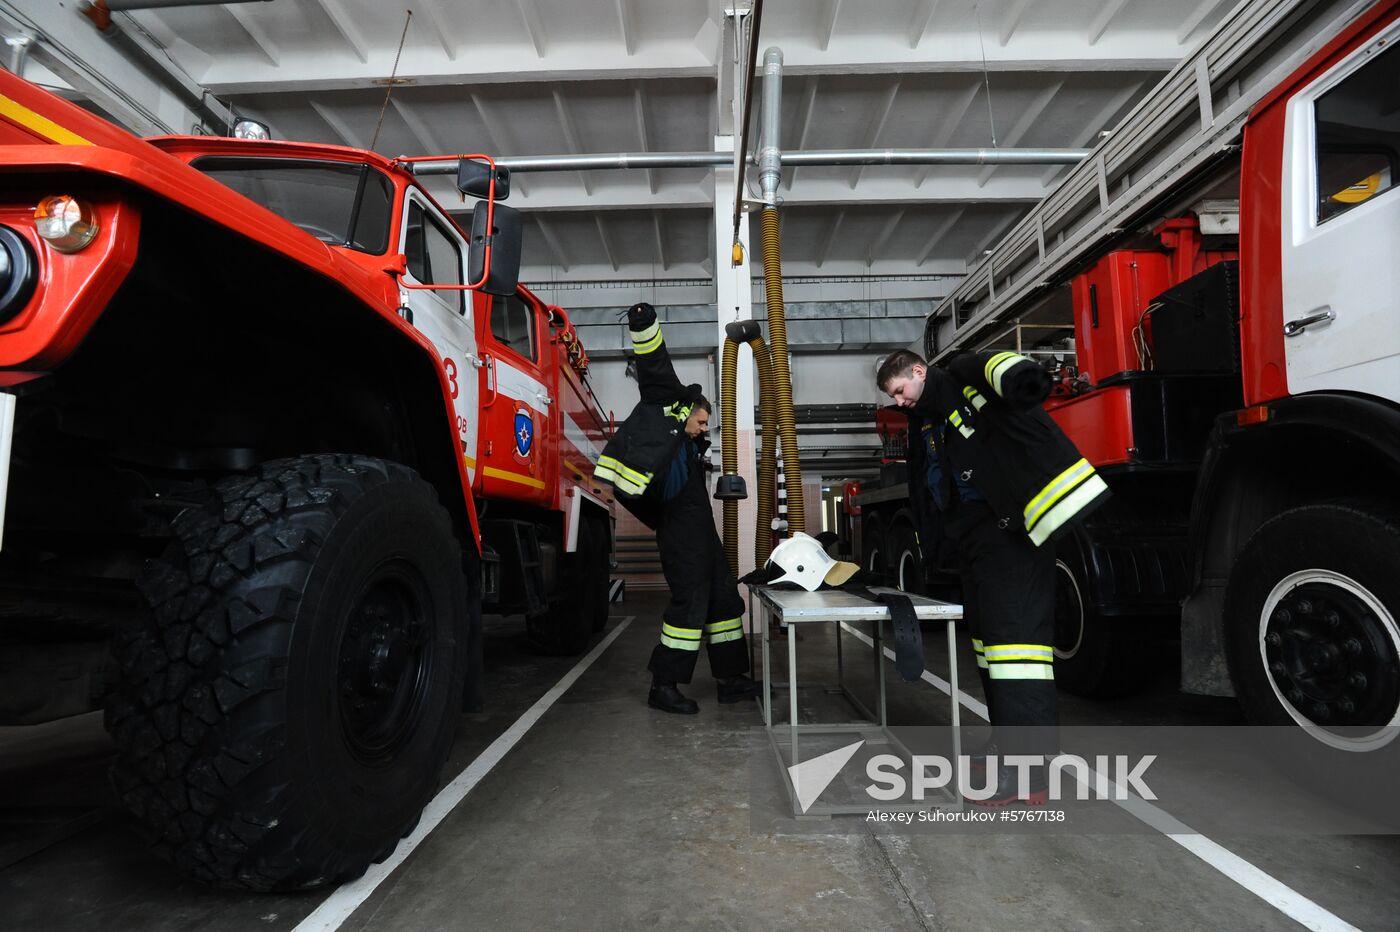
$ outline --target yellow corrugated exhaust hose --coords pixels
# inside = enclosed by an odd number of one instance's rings
[[[754,542],[755,566],[764,566],[772,549],[772,524],[776,494],[776,466],[777,422],[775,406],[764,401],[772,397],[773,385],[770,356],[757,321],[749,320],[727,324],[721,363],[721,431],[723,476],[717,486],[716,495],[723,503],[723,537],[726,556],[734,573],[738,574],[738,534],[737,501],[745,496],[741,483],[737,483],[738,463],[735,392],[739,343],[747,343],[752,350],[759,372],[759,392],[762,432],[758,469],[758,503]]]
[[[761,405],[765,407],[775,402],[781,446],[786,491],[788,532],[805,532],[805,508],[791,384],[782,282],[778,210],[768,205],[760,214],[764,263],[764,276],[774,395],[762,398]]]

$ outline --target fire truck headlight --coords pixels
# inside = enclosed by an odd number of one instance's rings
[[[34,210],[34,218],[38,235],[60,252],[70,253],[79,251],[89,245],[97,235],[99,228],[96,212],[88,204],[68,195],[45,197]]]
[[[266,141],[271,139],[270,129],[264,124],[255,120],[245,119],[240,119],[235,124],[232,131],[233,138],[258,141]]]

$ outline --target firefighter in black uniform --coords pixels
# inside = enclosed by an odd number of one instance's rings
[[[956,561],[963,583],[964,608],[994,733],[994,750],[1004,761],[1008,755],[1040,755],[1048,761],[1058,750],[1056,696],[1053,675],[1054,598],[1056,573],[1053,539],[1108,498],[1107,485],[1041,407],[1052,383],[1043,366],[1012,352],[959,354],[944,367],[931,367],[917,354],[902,349],[885,358],[876,375],[879,388],[910,413],[908,460],[910,495],[920,522],[920,548],[930,566]],[[986,805],[1045,802],[1044,768],[1032,769],[1028,786],[1018,786],[1018,771],[1003,764],[998,769],[995,790]]]
[[[649,665],[653,678],[647,704],[666,712],[696,714],[699,704],[681,693],[677,684],[690,683],[702,643],[707,645],[710,666],[717,683],[718,702],[731,703],[757,695],[757,684],[747,675],[749,660],[742,620],[744,605],[715,528],[705,472],[710,405],[697,385],[683,386],[675,375],[653,307],[642,302],[628,311],[641,400],[604,450],[595,468],[595,477],[614,486],[619,501],[656,532],[663,572],[672,595],[664,614],[660,642],[654,648]]]

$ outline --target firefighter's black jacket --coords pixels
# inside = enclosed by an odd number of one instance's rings
[[[594,472],[595,479],[613,486],[618,501],[647,526],[656,529],[662,507],[661,492],[664,476],[684,436],[684,426],[702,389],[697,385],[683,386],[676,374],[663,338],[654,308],[645,302],[629,308],[628,319],[641,399],[603,450]]]
[[[1003,527],[1024,533],[1038,546],[1050,541],[1109,497],[1107,485],[1040,405],[1050,392],[1051,380],[1043,367],[1029,358],[1008,352],[956,355],[945,368],[930,366],[922,394],[911,410],[908,454],[910,496],[920,523],[920,538],[926,561],[937,565],[947,556],[938,505],[927,483],[927,456],[939,456],[944,487],[939,497],[943,502],[956,503],[955,476],[963,479],[980,491]]]

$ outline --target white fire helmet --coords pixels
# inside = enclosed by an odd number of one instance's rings
[[[841,586],[860,569],[856,564],[835,560],[828,555],[820,543],[812,537],[802,532],[794,532],[792,536],[778,544],[770,554],[768,565],[782,569],[783,573],[770,581],[769,585],[784,582],[794,583],[809,591],[817,591],[823,583],[833,586]]]

